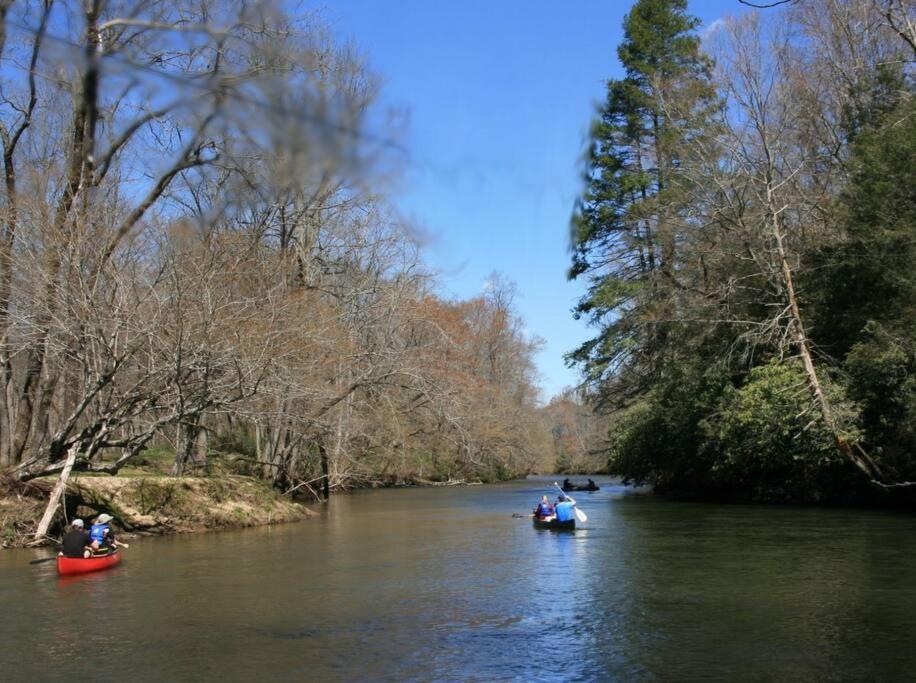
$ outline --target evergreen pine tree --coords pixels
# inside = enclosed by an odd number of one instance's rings
[[[626,77],[607,82],[607,99],[592,128],[584,179],[587,186],[577,203],[572,222],[573,263],[569,277],[587,279],[589,289],[576,308],[575,316],[586,316],[599,331],[597,336],[571,353],[568,358],[583,365],[589,378],[601,384],[614,378],[619,389],[622,382],[635,392],[661,365],[659,358],[670,343],[666,321],[676,317],[674,287],[690,222],[687,209],[693,174],[688,172],[690,150],[711,132],[719,103],[711,77],[711,61],[701,53],[696,29],[700,21],[686,13],[686,0],[639,0],[624,20],[625,39],[617,51]]]

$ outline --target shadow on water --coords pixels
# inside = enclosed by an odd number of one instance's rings
[[[31,552],[0,553],[0,635],[5,645],[0,663],[15,667],[20,679],[167,680],[543,680],[897,680],[909,678],[916,659],[910,648],[916,634],[916,567],[911,546],[916,520],[891,513],[674,503],[639,495],[603,477],[600,492],[574,494],[589,521],[572,532],[534,529],[528,514],[541,495],[555,491],[547,479],[491,486],[375,491],[336,498],[314,519],[290,526],[137,541],[116,569],[66,580],[56,578],[53,562],[29,567]],[[99,669],[95,651],[119,667]]]

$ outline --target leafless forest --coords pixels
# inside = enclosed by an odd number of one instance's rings
[[[4,178],[0,208],[0,463],[20,482],[67,469],[114,473],[152,445],[175,449],[174,475],[199,470],[213,450],[227,452],[283,490],[335,488],[402,479],[500,478],[554,465],[551,433],[539,409],[533,357],[538,341],[526,338],[513,308],[513,285],[499,278],[487,293],[464,302],[440,298],[414,235],[386,202],[385,186],[400,161],[396,124],[376,109],[377,83],[354,50],[335,44],[316,17],[289,17],[274,3],[215,0],[6,0],[0,4],[0,44],[3,80],[0,107]]]

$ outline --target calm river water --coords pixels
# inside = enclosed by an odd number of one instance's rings
[[[546,489],[546,479],[492,486],[374,491],[335,498],[319,517],[295,525],[219,533],[135,540],[118,569],[65,580],[56,577],[53,563],[27,564],[48,551],[0,551],[0,679],[13,680],[183,681],[187,680],[344,681],[914,680],[916,673],[916,517],[884,512],[674,503],[639,494],[596,477],[603,490],[576,496],[589,521],[573,533],[541,531],[512,513],[527,513]]]

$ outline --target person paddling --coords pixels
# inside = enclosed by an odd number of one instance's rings
[[[572,499],[564,495],[560,495],[555,506],[555,513],[558,522],[565,522],[574,519],[574,511],[575,501]]]
[[[62,540],[62,550],[61,554],[66,557],[75,558],[86,558],[90,556],[89,543],[90,534],[84,529],[84,523],[82,519],[74,519],[69,530],[64,536]]]

